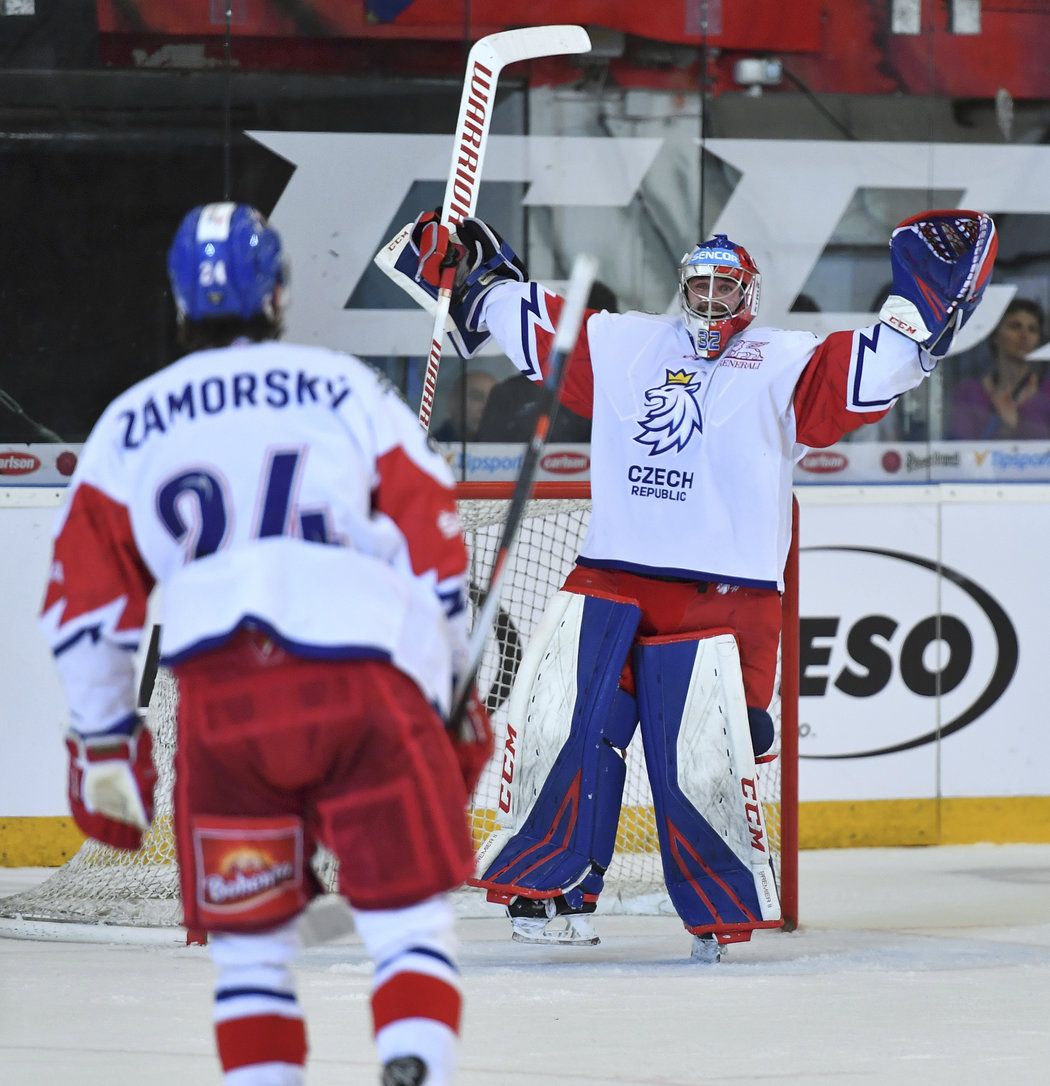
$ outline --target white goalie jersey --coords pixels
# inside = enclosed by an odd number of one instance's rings
[[[719,359],[698,358],[680,317],[591,311],[566,373],[560,400],[592,421],[591,485],[594,511],[579,557],[579,565],[764,588],[783,588],[783,571],[790,539],[790,501],[793,465],[812,447],[825,447],[861,425],[881,418],[901,394],[922,383],[934,362],[913,342],[883,323],[818,339],[810,333],[752,326],[733,338]],[[496,284],[483,298],[482,324],[529,379],[542,380],[541,362],[546,360],[563,300],[534,282]]]

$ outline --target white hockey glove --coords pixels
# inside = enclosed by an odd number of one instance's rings
[[[134,851],[141,847],[143,831],[149,828],[154,815],[154,792],[157,776],[152,756],[152,736],[136,715],[104,734],[85,736],[71,730],[65,738],[70,759],[68,789],[71,812],[78,827],[85,835],[116,848]]]

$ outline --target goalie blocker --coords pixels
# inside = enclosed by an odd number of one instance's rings
[[[747,940],[755,927],[779,927],[780,907],[757,784],[753,742],[772,741],[763,729],[761,740],[749,723],[736,639],[727,629],[635,639],[640,609],[623,601],[560,591],[553,600],[522,661],[509,708],[508,754],[516,760],[513,788],[506,786],[499,802],[504,820],[479,850],[473,885],[489,890],[489,900],[510,905],[515,898],[558,902],[559,911],[593,911],[613,852],[624,780],[626,749],[640,720],[667,888],[677,912],[692,934],[714,934],[720,942]],[[620,671],[631,656],[637,695],[634,699],[619,686]]]

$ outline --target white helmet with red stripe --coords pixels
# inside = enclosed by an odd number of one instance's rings
[[[723,354],[731,338],[749,325],[758,312],[761,274],[747,250],[719,234],[699,245],[684,256],[679,266],[680,300],[687,329],[698,357],[713,359]]]

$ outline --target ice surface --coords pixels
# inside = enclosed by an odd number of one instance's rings
[[[801,929],[796,933],[759,932],[750,944],[732,946],[729,958],[710,968],[688,963],[690,940],[673,917],[599,916],[602,945],[592,948],[531,947],[510,942],[507,920],[460,920],[466,1003],[459,1086],[693,1086],[699,1084],[918,1086],[1042,1086],[1050,1082],[1050,846],[985,846],[808,852],[800,856]],[[5,1086],[176,1086],[221,1082],[210,1033],[211,965],[203,948],[87,944],[0,939],[0,1082]],[[368,1016],[369,966],[355,937],[305,952],[298,975],[311,1041],[310,1086],[376,1086]],[[23,888],[46,873],[0,869],[0,894]]]

